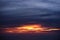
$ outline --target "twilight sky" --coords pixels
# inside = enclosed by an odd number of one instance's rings
[[[56,21],[60,19],[60,0],[0,0],[0,4],[1,6],[0,7],[1,9],[0,9],[1,15],[0,16],[1,18],[0,19],[1,19],[2,24],[10,24],[13,23],[14,24],[14,23],[18,23],[21,22],[22,24],[23,22],[38,21],[39,20],[41,21],[41,20],[44,20],[45,21],[45,20],[53,20],[54,22],[58,22],[59,25],[60,21]],[[48,21],[48,22],[51,22],[51,21]],[[55,20],[55,21],[54,20]],[[2,21],[3,21],[3,22]],[[57,24],[57,23],[56,23]]]

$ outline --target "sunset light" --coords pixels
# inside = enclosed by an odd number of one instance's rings
[[[19,27],[9,28],[5,28],[4,32],[5,31],[7,33],[35,33],[48,32],[49,31],[60,30],[60,29],[54,28],[47,28],[42,26],[38,24],[34,24],[30,25],[31,24],[27,25],[24,25]]]

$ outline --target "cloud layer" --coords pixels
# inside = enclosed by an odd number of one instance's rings
[[[26,18],[39,19],[56,19],[60,17],[60,13],[59,15],[60,11],[59,13],[60,9],[60,0],[2,0],[0,1],[1,3],[1,10],[0,11],[2,12],[3,16],[7,16],[5,15],[15,18],[23,17]]]

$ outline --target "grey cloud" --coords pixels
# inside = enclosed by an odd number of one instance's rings
[[[40,18],[40,19],[52,19],[52,18],[58,18],[59,13],[58,15],[54,15],[55,13],[52,13],[56,11],[60,11],[60,0],[3,0],[1,2],[3,4],[4,3],[4,5],[2,6],[0,11],[4,12],[2,13],[5,16],[5,15],[10,15],[10,16],[19,17],[21,16],[21,17],[25,17],[25,18]],[[40,15],[40,16],[33,16],[33,15]],[[41,15],[46,15],[46,16],[41,16]],[[26,17],[26,16],[28,16]],[[47,14],[48,14],[48,15]],[[49,16],[50,15],[50,16]],[[32,16],[33,16],[33,17]]]
[[[50,14],[40,14],[42,15],[37,15],[25,16],[25,18],[37,19],[59,19],[60,17],[58,15]]]
[[[24,0],[26,1],[23,0],[22,2],[19,0],[11,0],[7,1],[7,0],[3,2],[7,2],[5,8],[4,6],[2,10],[13,10],[23,8],[45,8],[53,10],[60,10],[60,5],[56,3],[60,2],[58,1],[60,0],[55,1],[57,0],[44,0],[46,1],[42,0]],[[52,2],[57,2],[55,3],[50,3]],[[43,1],[44,1],[44,2],[43,3]],[[48,2],[47,3],[47,1],[48,1]]]
[[[48,14],[52,14],[53,11],[48,10],[44,9],[34,8],[24,8],[22,9],[10,11],[5,11],[3,15],[13,15],[22,16],[26,16],[37,15],[41,15]]]

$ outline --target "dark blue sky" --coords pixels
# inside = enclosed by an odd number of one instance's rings
[[[52,25],[57,26],[59,27],[60,25],[59,26],[60,22],[60,0],[0,0],[0,6],[1,4],[0,9],[1,7],[0,12],[1,12],[0,15],[1,13],[0,17],[1,21],[0,19],[1,23],[1,25],[10,25],[10,24],[14,25],[12,24],[16,25],[17,24],[18,25],[19,24],[31,22],[35,22],[43,24],[48,25],[48,24],[54,26]]]

